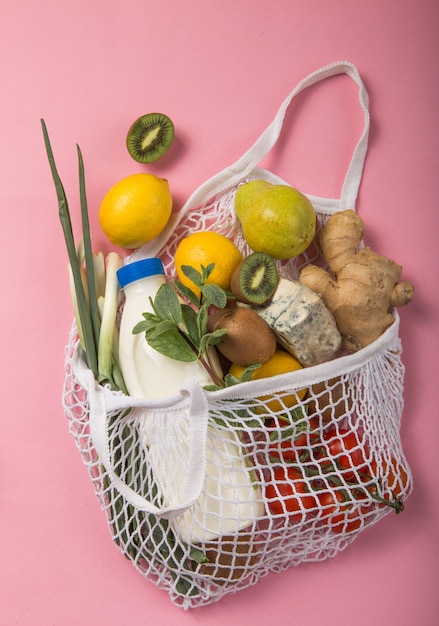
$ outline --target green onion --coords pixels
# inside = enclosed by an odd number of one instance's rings
[[[119,286],[116,272],[123,264],[122,260],[116,252],[111,252],[107,255],[106,262],[106,270],[105,293],[102,310],[102,318],[98,348],[98,368],[99,372],[98,379],[100,383],[110,382],[114,386],[112,373],[113,363],[113,352],[114,332],[116,325],[116,321],[118,302]]]
[[[82,348],[85,352],[85,346],[84,337],[82,329],[82,325],[80,317],[78,302],[74,283],[74,279],[71,264],[68,264],[69,284],[72,305],[79,339]]]
[[[79,173],[80,200],[84,250],[87,282],[89,294],[89,305],[93,334],[95,347],[99,346],[99,341],[100,327],[98,310],[97,306],[96,287],[94,273],[93,252],[92,252],[90,228],[89,222],[85,186],[85,178],[82,154],[79,146],[77,146]]]
[[[96,377],[98,375],[97,352],[92,321],[89,312],[88,304],[82,280],[81,271],[77,256],[68,204],[65,192],[57,170],[45,123],[44,120],[41,120],[46,150],[55,186],[58,201],[59,211],[59,216],[62,226],[72,273],[77,302],[79,317],[83,335],[85,357],[88,365]]]
[[[100,296],[104,296],[105,292],[105,260],[104,256],[102,252],[98,252],[93,254],[93,263],[95,282],[96,297],[98,301]]]

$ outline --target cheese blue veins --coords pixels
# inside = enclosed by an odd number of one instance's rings
[[[341,336],[334,319],[322,300],[317,294],[297,281],[281,278],[277,288],[269,303],[255,308],[256,312],[267,322],[276,335],[279,343],[287,350],[305,367],[311,366],[333,359],[341,346]]]

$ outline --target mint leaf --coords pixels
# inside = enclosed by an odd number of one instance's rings
[[[227,374],[224,379],[225,385],[230,386],[244,382],[248,382],[248,381],[252,380],[252,376],[253,372],[261,367],[261,364],[254,364],[245,368],[241,375],[238,377],[231,374]]]
[[[224,388],[224,385],[209,384],[203,386],[203,389],[207,391],[216,391],[220,390]]]
[[[163,320],[149,327],[145,332],[148,343],[153,339],[158,337],[169,331],[175,331],[175,324],[170,320]]]
[[[200,287],[200,290],[203,295],[204,300],[204,304],[213,305],[217,307],[222,309],[226,306],[227,302],[227,297],[225,291],[215,284],[205,284]]]
[[[203,277],[202,273],[195,268],[191,266],[187,265],[182,265],[181,270],[185,276],[191,280],[197,287],[201,287],[203,283]]]
[[[153,304],[156,315],[163,320],[169,320],[173,322],[177,325],[181,323],[182,317],[181,306],[177,295],[171,284],[166,283],[161,285],[156,294]]]
[[[199,296],[191,289],[179,281],[175,279],[174,285],[179,292],[189,301],[196,306],[199,306],[200,302]]]
[[[197,324],[198,332],[200,337],[203,337],[207,331],[207,324],[208,314],[207,307],[204,305],[199,308],[199,309],[197,317]]]
[[[222,337],[227,331],[224,329],[218,329],[214,331],[203,335],[200,342],[199,352],[202,354],[207,350],[209,346],[213,346],[219,343]]]
[[[208,563],[209,559],[203,551],[198,548],[194,547],[190,547],[190,558],[199,564]]]
[[[198,328],[197,318],[197,314],[192,307],[186,304],[182,304],[181,307],[183,319],[183,323],[187,331],[188,336],[193,344],[198,347],[200,342],[200,336]]]
[[[180,333],[176,327],[165,331],[157,336],[153,334],[146,337],[149,345],[160,353],[175,360],[185,362],[192,362],[198,359],[197,355],[187,341]]]
[[[148,332],[152,328],[153,328],[163,320],[154,314],[149,312],[142,313],[144,320],[140,322],[135,325],[132,331],[133,334],[138,334],[142,332]]]
[[[240,376],[240,381],[243,382],[247,382],[251,380],[252,380],[252,376],[253,372],[261,367],[261,364],[254,364],[245,368],[241,375]]]
[[[231,374],[226,374],[224,378],[224,380],[226,387],[232,386],[238,384],[240,384],[242,381],[237,377]]]
[[[207,267],[201,265],[202,273],[202,281],[201,285],[207,284],[206,283],[209,277],[212,273],[214,268],[214,263],[210,263]]]

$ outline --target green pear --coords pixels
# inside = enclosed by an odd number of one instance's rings
[[[299,255],[306,250],[313,240],[316,229],[316,217],[314,209],[309,199],[302,193],[290,186],[281,184],[275,185],[260,179],[256,179],[240,185],[235,195],[235,212],[240,222],[244,238],[253,251],[266,253],[276,259],[288,259]]]

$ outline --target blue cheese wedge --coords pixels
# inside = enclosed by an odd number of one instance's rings
[[[268,304],[255,308],[256,312],[268,323],[277,337],[279,343],[299,361],[303,366],[308,367],[327,361],[334,357],[340,348],[342,339],[332,314],[327,308],[319,295],[297,281],[281,278],[277,288],[272,298]]]

